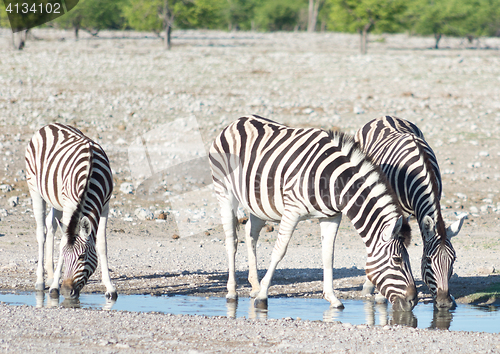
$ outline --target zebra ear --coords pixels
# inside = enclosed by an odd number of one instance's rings
[[[426,215],[423,219],[420,226],[421,226],[422,235],[424,239],[424,241],[428,241],[435,236],[435,225],[434,220],[430,217]]]
[[[465,217],[464,217],[449,225],[451,226],[447,227],[446,232],[447,238],[450,239],[455,236],[460,232],[462,226],[465,219]]]
[[[82,239],[87,240],[91,232],[91,224],[89,219],[85,216],[83,216],[80,221],[80,230],[79,234]]]
[[[388,241],[399,237],[399,233],[401,229],[403,222],[403,218],[401,215],[397,220],[388,225],[383,232],[382,237],[384,241]]]

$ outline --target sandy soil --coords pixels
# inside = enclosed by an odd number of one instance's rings
[[[449,288],[459,303],[470,303],[470,295],[500,280],[499,197],[500,125],[499,82],[500,78],[499,39],[482,39],[472,47],[458,39],[443,39],[443,50],[431,50],[433,39],[398,35],[371,37],[368,56],[358,55],[356,36],[338,34],[175,32],[173,51],[163,51],[160,40],[137,33],[107,32],[98,39],[83,38],[76,43],[69,32],[34,30],[35,37],[20,53],[9,48],[10,32],[0,31],[0,227],[0,291],[33,290],[37,256],[31,205],[24,179],[24,150],[35,129],[54,121],[75,125],[103,146],[111,159],[115,182],[108,231],[109,263],[119,294],[192,294],[224,297],[227,274],[224,241],[204,162],[206,148],[225,125],[242,115],[257,114],[291,125],[341,129],[351,134],[369,120],[387,113],[408,119],[419,125],[437,155],[444,179],[443,212],[448,223],[456,220],[456,214],[469,213],[461,233],[452,240],[458,257]],[[405,328],[356,327],[295,321],[267,321],[260,323],[244,320],[89,311],[16,308],[0,305],[1,317],[10,325],[0,336],[0,347],[11,352],[40,349],[44,352],[64,350],[78,342],[89,352],[104,351],[161,350],[213,352],[229,351],[258,352],[285,351],[292,352],[409,352],[408,341],[420,343],[423,352],[500,352],[499,335],[435,332]],[[321,297],[322,285],[319,228],[316,221],[300,223],[270,289],[270,296]],[[345,217],[336,242],[334,282],[339,298],[359,298],[364,277],[365,247]],[[429,293],[420,276],[422,245],[417,225],[413,223],[413,241],[409,251],[421,302],[429,301]],[[259,267],[265,272],[279,225],[273,224],[261,236],[258,251]],[[241,236],[237,265],[240,296],[248,296],[250,286],[246,280],[246,247]],[[104,292],[98,271],[83,292]],[[139,324],[110,329],[118,322],[135,323]],[[152,213],[153,220],[144,220],[136,215]],[[228,328],[215,333],[213,328]]]

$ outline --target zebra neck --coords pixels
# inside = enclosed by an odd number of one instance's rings
[[[357,192],[352,194],[347,203],[343,204],[342,213],[350,219],[354,227],[364,241],[367,248],[371,248],[375,239],[372,235],[380,235],[388,223],[403,214],[395,201],[393,196],[387,192],[387,188],[384,184],[380,183],[371,186],[367,182],[368,186],[362,186],[358,188]]]

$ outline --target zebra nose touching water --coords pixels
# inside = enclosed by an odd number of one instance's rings
[[[112,174],[108,159],[101,146],[89,139],[79,130],[70,126],[56,123],[41,128],[31,139],[26,150],[26,178],[33,203],[39,256],[37,270],[36,290],[43,291],[45,287],[44,276],[44,259],[46,255],[45,267],[50,285],[49,293],[53,297],[59,296],[59,280],[64,263],[65,271],[61,291],[66,298],[77,298],[81,290],[95,270],[98,263],[97,252],[101,264],[102,280],[106,288],[106,298],[113,300],[117,298],[116,290],[110,280],[107,257],[106,230],[109,202],[113,188]],[[63,234],[60,246],[60,253],[56,270],[53,269],[53,253],[54,235],[59,225]],[[46,218],[46,203],[51,207]]]
[[[240,204],[251,214],[246,225],[246,237],[249,250],[249,276],[256,307],[267,308],[268,289],[274,272],[279,262],[284,256],[292,234],[299,221],[312,218],[319,218],[322,241],[322,256],[324,271],[324,298],[330,302],[332,307],[344,307],[333,292],[333,252],[336,234],[343,214],[347,216],[365,243],[367,252],[366,275],[392,304],[394,309],[408,311],[413,309],[417,302],[417,293],[410,267],[406,246],[410,240],[409,226],[404,221],[401,208],[378,167],[369,161],[353,139],[341,133],[328,132],[318,129],[296,129],[256,116],[239,118],[223,130],[212,144],[209,155],[215,189],[220,205],[229,261],[228,290],[227,299],[234,302],[237,298],[235,270],[235,258],[237,243],[235,211]],[[278,238],[271,255],[271,264],[259,285],[256,261],[256,245],[260,231],[266,221],[280,221]]]
[[[355,137],[364,151],[378,164],[386,175],[394,190],[404,212],[408,215],[415,215],[421,231],[424,248],[421,265],[423,281],[427,284],[438,309],[448,309],[454,306],[454,301],[449,292],[448,283],[453,271],[453,265],[456,255],[451,242],[451,237],[457,235],[463,225],[463,218],[446,228],[441,213],[440,201],[442,190],[442,186],[439,168],[435,154],[428,144],[419,128],[412,123],[396,117],[385,116],[369,122],[357,131]]]

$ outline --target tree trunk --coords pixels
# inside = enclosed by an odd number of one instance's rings
[[[368,30],[370,29],[371,25],[371,23],[369,23],[364,26],[360,32],[360,51],[363,55],[367,53],[367,42]]]
[[[438,49],[438,45],[440,40],[442,36],[442,34],[438,33],[436,33],[435,36],[435,49]]]
[[[78,25],[77,25],[74,27],[75,39],[77,42],[79,39],[79,29],[80,29]]]
[[[171,48],[171,31],[172,27],[168,24],[166,30],[166,35],[165,40],[166,50],[170,50]]]
[[[14,48],[14,49],[21,50],[24,48],[26,39],[26,35],[27,31],[18,31],[20,32],[12,33],[12,44]]]
[[[314,32],[317,24],[317,20],[319,11],[325,0],[309,0],[308,19],[307,31],[310,32]]]
[[[170,9],[168,4],[168,0],[164,0],[163,17],[163,23],[165,30],[165,47],[166,51],[171,49],[171,34],[173,23],[174,17],[172,13],[171,15]]]

